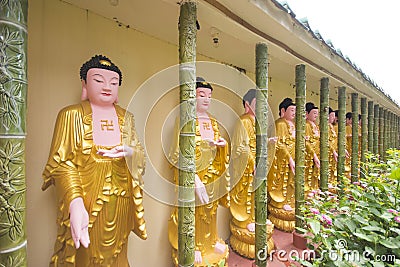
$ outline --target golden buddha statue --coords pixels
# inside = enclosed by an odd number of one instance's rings
[[[255,123],[256,89],[251,89],[243,96],[243,103],[245,110],[245,114],[241,115],[235,126],[233,135],[231,140],[232,144],[232,150],[231,179],[236,182],[230,193],[231,197],[230,208],[232,219],[230,225],[231,234],[230,239],[230,244],[233,250],[244,257],[254,259],[255,257],[255,216],[253,180],[256,162],[256,146]],[[274,248],[274,243],[272,237],[273,229],[273,225],[268,219],[267,226],[267,240],[268,252]]]
[[[213,87],[198,76],[196,84],[196,114],[197,112],[196,123],[195,147],[196,163],[195,188],[196,194],[195,221],[195,266],[203,267],[210,266],[227,266],[227,259],[229,252],[227,244],[218,236],[217,227],[217,209],[219,204],[229,209],[229,192],[230,188],[229,181],[229,174],[227,168],[229,159],[228,152],[228,145],[224,138],[221,137],[217,120],[210,115],[207,111],[211,101]],[[171,215],[169,222],[169,240],[173,248],[172,253],[172,257],[175,265],[178,266],[178,257],[177,253],[178,245],[178,209],[176,206]],[[178,172],[177,165],[179,154],[179,123],[177,123],[175,133],[176,137],[172,146],[169,158],[174,167],[174,174],[175,182],[178,182]]]
[[[315,124],[319,114],[318,109],[311,101],[306,104],[306,114],[305,137],[306,141],[305,142],[306,149],[305,160],[305,168],[304,187],[305,195],[312,190],[317,190],[319,187],[319,179],[320,159],[319,161],[320,151],[319,147],[320,145],[320,134],[318,125]]]
[[[296,106],[290,98],[286,98],[279,104],[279,112],[280,118],[275,121],[276,133],[277,137],[275,155],[271,167],[268,174],[268,196],[269,200],[268,207],[268,217],[276,228],[289,232],[293,231],[295,226],[295,214],[294,210],[295,204],[295,185],[294,181],[295,167],[294,156],[295,158],[295,127],[294,122],[295,118]]]
[[[131,230],[142,239],[147,239],[142,201],[142,175],[144,171],[144,150],[140,144],[136,134],[133,115],[116,104],[118,88],[121,83],[121,70],[106,57],[96,55],[81,66],[82,94],[83,102],[62,109],[58,114],[48,161],[43,173],[44,183],[42,187],[43,191],[54,183],[58,198],[57,237],[50,266],[129,266],[127,255],[127,241]]]
[[[337,131],[336,133],[334,122],[335,124],[335,112],[329,107],[328,127],[329,127],[328,131],[329,155],[329,175],[328,182],[330,186],[330,189],[337,186],[337,162],[338,158],[337,147]]]

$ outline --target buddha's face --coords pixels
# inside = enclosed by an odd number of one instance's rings
[[[197,112],[203,112],[207,111],[211,102],[212,90],[208,88],[204,88],[200,87],[196,89],[196,106]]]
[[[87,76],[86,81],[82,81],[82,87],[84,92],[86,90],[87,97],[91,103],[96,105],[103,106],[111,105],[116,101],[118,96],[119,80],[119,74],[113,71],[97,68],[92,68],[87,72]]]
[[[334,112],[330,112],[332,113],[329,113],[328,121],[330,124],[334,124],[336,121],[335,113]]]
[[[309,110],[311,111],[307,113],[306,111],[306,115],[307,119],[308,120],[312,122],[315,122],[318,117],[319,113],[318,109],[311,109],[313,110]]]
[[[296,113],[296,106],[289,106],[284,113],[284,115],[283,115],[286,120],[290,121],[294,121]]]

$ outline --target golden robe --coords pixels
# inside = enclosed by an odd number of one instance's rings
[[[44,182],[42,188],[44,190],[54,183],[58,198],[57,237],[50,266],[129,266],[127,255],[127,240],[131,230],[142,239],[147,239],[142,201],[142,176],[145,166],[144,151],[136,135],[133,115],[120,107],[115,106],[121,133],[121,144],[129,145],[135,150],[128,163],[125,158],[109,158],[98,155],[97,151],[100,147],[93,143],[92,111],[89,101],[85,101],[79,104],[66,107],[59,112],[55,126],[53,138],[48,161],[43,173]],[[90,244],[87,249],[82,246],[76,251],[71,235],[69,217],[69,204],[76,197],[82,197],[89,216],[89,230]],[[130,171],[127,164],[131,165]]]
[[[228,154],[229,148],[228,144],[224,147],[210,146],[208,141],[202,140],[198,123],[196,119],[195,151],[196,173],[204,184],[209,197],[209,202],[205,204],[198,203],[196,195],[195,220],[195,249],[201,252],[203,260],[202,264],[196,264],[196,266],[209,266],[206,262],[213,266],[218,266],[223,260],[227,265],[227,258],[229,251],[227,246],[224,254],[221,255],[214,252],[214,246],[217,241],[224,244],[224,241],[218,236],[217,227],[217,209],[219,204],[229,208],[230,202],[229,198],[230,182],[229,172],[227,170],[229,159]],[[177,257],[178,241],[178,209],[176,206],[171,215],[169,222],[169,240],[173,248],[172,254],[175,265],[178,265]],[[169,156],[170,161],[174,168],[174,178],[176,183],[178,183],[178,173],[179,143],[179,123],[176,123],[175,132],[175,138]],[[214,142],[221,137],[217,121],[209,115],[214,133]]]
[[[288,122],[282,118],[278,118],[275,123],[277,140],[276,145],[275,156],[268,174],[268,189],[269,203],[268,207],[269,213],[269,218],[274,225],[279,229],[290,232],[294,230],[295,222],[295,216],[294,212],[295,202],[295,196],[294,194],[295,190],[294,175],[289,166],[289,160],[291,156],[294,161],[295,157],[295,137],[291,134],[296,130],[291,128]],[[292,211],[287,211],[282,208],[286,204],[291,206]]]
[[[333,153],[338,151],[338,145],[337,141],[338,141],[337,137],[337,133],[334,126],[332,124],[328,124],[329,126],[328,134],[329,152],[329,178],[328,182],[333,186],[337,186],[337,162],[334,157]]]
[[[319,159],[320,157],[320,138],[319,129],[318,125],[313,126],[307,119],[306,123],[305,132],[306,139],[305,144],[306,148],[305,161],[305,167],[304,188],[305,194],[312,190],[317,190],[319,187],[319,169],[316,165],[314,161],[314,155],[315,153]]]
[[[231,140],[232,147],[231,182],[233,187],[230,193],[231,197],[230,208],[232,219],[230,227],[231,231],[230,244],[233,249],[241,255],[251,259],[255,258],[255,233],[247,230],[247,225],[251,223],[255,223],[254,196],[253,179],[256,161],[256,145],[255,122],[254,117],[248,114],[243,114],[235,125],[233,136]],[[267,225],[268,252],[273,249],[274,245],[272,238],[273,225]]]

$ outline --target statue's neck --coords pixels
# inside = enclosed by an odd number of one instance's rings
[[[100,105],[92,103],[89,104],[91,104],[91,108],[93,113],[100,113],[115,112],[115,108],[113,104],[107,105]]]

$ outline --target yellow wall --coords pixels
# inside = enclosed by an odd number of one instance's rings
[[[176,85],[178,79],[177,68],[166,69],[178,63],[178,51],[177,47],[130,28],[119,27],[115,22],[57,0],[37,0],[29,2],[28,38],[28,77],[29,81],[28,102],[26,155],[27,177],[27,210],[28,260],[29,266],[47,266],[52,253],[56,232],[56,197],[53,187],[43,193],[40,188],[42,181],[41,174],[47,160],[54,125],[57,113],[62,107],[79,102],[81,84],[79,80],[79,69],[82,63],[95,54],[105,54],[120,66],[123,74],[123,81],[119,96],[120,105],[128,108],[136,115],[136,125],[141,141],[145,144],[148,157],[146,175],[144,176],[146,192],[144,202],[149,239],[144,242],[131,234],[129,244],[129,258],[132,266],[172,266],[170,255],[171,250],[167,237],[167,223],[171,208],[168,204],[173,194],[169,190],[168,182],[172,176],[166,157],[172,131],[174,114],[169,112],[180,102]],[[225,136],[228,140],[237,114],[242,112],[241,97],[246,90],[254,86],[249,78],[235,70],[218,65],[212,66],[199,64],[197,73],[221,85],[215,87],[213,107],[211,111],[222,122],[226,131]],[[272,107],[273,115],[277,116],[277,106],[282,99],[287,96],[295,98],[292,85],[272,79],[270,83],[271,93],[270,103]],[[225,209],[219,208],[219,226],[220,236],[226,240],[229,236],[229,225],[230,213]],[[198,55],[197,60],[208,60],[205,56]],[[249,73],[250,77],[254,78],[254,74]],[[169,83],[176,86],[168,87]]]

